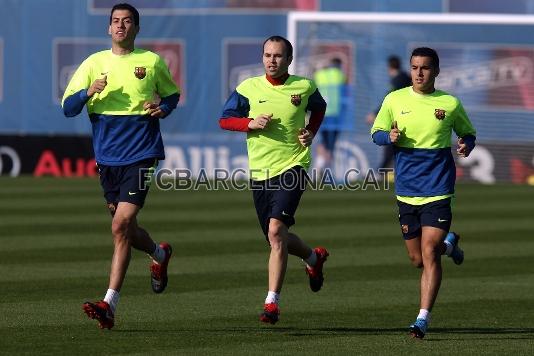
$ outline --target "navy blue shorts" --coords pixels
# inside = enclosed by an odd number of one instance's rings
[[[267,238],[270,218],[275,218],[282,221],[288,228],[296,223],[294,216],[307,183],[309,179],[305,169],[300,166],[296,166],[275,177],[262,181],[251,181],[251,188],[253,191],[253,199],[260,225],[265,236]]]
[[[421,205],[412,205],[397,200],[397,204],[399,208],[399,221],[404,239],[407,240],[421,236],[422,233],[421,226],[430,226],[438,228],[448,232],[450,228],[452,220],[451,202],[451,198],[448,198]]]
[[[335,146],[339,132],[339,131],[326,130],[324,129],[319,131],[321,132],[320,133],[322,138],[322,142],[325,147],[329,152],[333,153],[335,148]]]
[[[151,158],[123,166],[111,166],[98,164],[98,167],[101,185],[104,191],[104,196],[108,204],[116,204],[119,202],[127,202],[143,207],[148,192],[152,177],[158,164],[158,159]]]

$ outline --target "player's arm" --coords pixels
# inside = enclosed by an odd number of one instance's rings
[[[457,150],[457,154],[461,157],[468,157],[471,152],[474,148],[476,144],[476,132],[465,111],[461,103],[459,101],[456,109],[453,114],[455,118],[453,128],[454,132],[458,135]]]
[[[223,108],[222,116],[219,120],[219,126],[223,129],[233,131],[238,131],[247,132],[254,128],[254,119],[248,117],[250,109],[248,98],[242,95],[236,90],[234,91],[227,100]],[[249,127],[249,124],[252,124],[253,128]],[[264,125],[265,128],[266,123]]]
[[[401,134],[393,117],[392,111],[390,107],[389,97],[386,96],[373,124],[371,131],[372,138],[374,143],[378,145],[387,145],[396,143],[400,137]]]
[[[175,93],[168,96],[161,98],[159,103],[153,102],[145,102],[143,106],[144,110],[152,117],[162,119],[166,117],[176,108],[179,101],[180,95],[179,93]]]
[[[324,118],[327,106],[326,102],[317,88],[310,96],[308,100],[308,104],[305,111],[310,111],[310,115],[309,122],[305,129],[311,132],[315,136],[320,128]]]
[[[318,89],[315,89],[308,99],[308,103],[305,111],[310,111],[310,116],[308,125],[304,128],[301,128],[298,133],[298,138],[301,144],[305,147],[310,146],[322,123],[325,115],[327,105],[324,99],[320,93]]]
[[[62,101],[62,106],[65,117],[74,117],[80,113],[87,102],[94,94],[102,92],[105,88],[107,84],[107,78],[105,75],[101,78],[95,80],[91,83],[91,70],[89,60],[85,60],[76,71],[70,81],[64,93]]]
[[[83,89],[65,98],[62,105],[64,114],[67,117],[73,117],[79,114],[83,109],[85,105],[90,98],[87,93],[87,89]]]
[[[154,67],[155,69],[156,92],[161,99],[159,102],[145,102],[143,105],[144,110],[152,117],[162,119],[168,116],[177,106],[180,96],[180,90],[174,81],[171,75],[168,67],[164,60],[159,55]]]

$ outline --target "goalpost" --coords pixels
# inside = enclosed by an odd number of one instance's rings
[[[386,59],[389,55],[397,55],[402,59],[403,69],[408,70],[409,55],[414,47],[427,46],[436,49],[440,57],[441,72],[437,79],[436,86],[460,98],[476,128],[479,145],[470,158],[459,161],[459,176],[488,184],[497,181],[510,181],[522,183],[534,180],[534,126],[531,121],[534,114],[534,42],[531,35],[534,28],[534,15],[419,13],[375,13],[323,12],[289,12],[287,19],[287,37],[294,47],[294,59],[289,71],[300,75],[311,76],[319,63],[324,62],[334,52],[342,57],[354,95],[353,99],[355,122],[353,133],[349,139],[356,143],[368,157],[372,157],[376,149],[369,140],[369,125],[365,123],[365,116],[379,106],[388,89],[389,78],[387,74]]]
[[[388,23],[421,24],[476,24],[480,25],[484,24],[489,25],[534,25],[534,15],[501,15],[479,14],[459,14],[437,13],[396,13],[362,12],[355,13],[345,12],[313,12],[291,11],[287,17],[287,35],[288,39],[294,46],[294,58],[298,59],[297,31],[299,23],[328,23],[365,23],[384,24]],[[289,68],[294,71],[294,64]]]

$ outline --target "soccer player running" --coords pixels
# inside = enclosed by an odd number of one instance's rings
[[[86,104],[92,125],[94,149],[104,195],[112,218],[111,227],[114,245],[108,289],[103,300],[96,302],[85,302],[82,308],[90,318],[97,319],[100,328],[112,329],[119,295],[131,257],[131,247],[145,252],[153,258],[150,266],[152,290],[156,293],[162,293],[167,286],[167,268],[172,252],[171,246],[164,242],[156,244],[145,230],[137,224],[137,214],[143,206],[148,191],[151,178],[159,160],[164,159],[164,149],[158,120],[167,117],[179,102],[179,91],[172,79],[167,66],[162,58],[153,52],[135,48],[134,42],[139,30],[139,13],[133,6],[123,3],[114,6],[111,11],[109,30],[113,48],[90,55],[76,71],[66,89],[62,103],[64,113],[68,118],[78,115]],[[158,104],[154,99],[156,93],[161,99]]]
[[[306,262],[305,270],[309,277],[310,288],[315,292],[319,291],[323,284],[323,265],[329,254],[324,247],[311,248],[296,235],[287,231],[295,222],[294,216],[308,178],[306,171],[311,162],[310,145],[322,122],[326,108],[326,104],[312,80],[288,74],[288,67],[292,60],[292,44],[286,39],[279,36],[271,36],[263,43],[263,61],[265,75],[247,79],[240,84],[227,100],[219,123],[222,129],[247,132],[247,145],[254,202],[260,225],[270,246],[270,255],[268,265],[268,292],[260,318],[262,322],[274,324],[279,320],[279,308],[280,294],[287,266],[288,254],[298,256]],[[305,116],[307,111],[311,111],[310,123],[305,126]]]
[[[415,267],[422,268],[420,287],[420,311],[414,324],[409,327],[411,335],[416,338],[424,338],[430,319],[430,314],[438,293],[442,277],[441,255],[445,254],[453,259],[454,263],[461,264],[464,258],[463,252],[458,245],[459,235],[449,231],[452,219],[451,206],[456,176],[455,164],[451,151],[451,130],[458,136],[457,154],[461,157],[467,157],[475,146],[475,131],[460,102],[457,98],[443,91],[435,89],[435,80],[439,73],[439,58],[434,49],[423,47],[413,50],[410,61],[413,86],[395,91],[386,96],[371,130],[373,141],[379,145],[394,145],[395,159],[395,187],[401,228],[410,260]]]

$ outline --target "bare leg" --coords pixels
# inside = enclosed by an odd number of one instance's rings
[[[423,264],[421,248],[421,236],[407,240],[405,240],[405,244],[407,249],[408,255],[413,266],[417,268],[423,268]]]
[[[153,254],[155,247],[155,243],[150,236],[146,230],[139,226],[138,226],[136,221],[132,224],[131,241],[132,247],[138,250],[146,252],[148,254]]]
[[[442,277],[441,260],[440,256],[445,252],[446,247],[443,242],[446,232],[440,229],[432,227],[422,227],[423,238],[418,237],[405,241],[406,246],[409,257],[413,265],[417,268],[422,268],[420,298],[421,309],[431,310],[435,302],[440,286]]]
[[[268,266],[269,272],[269,291],[273,291],[280,294],[287,266],[288,252],[288,230],[286,225],[281,221],[271,217],[269,225],[268,237],[271,249]]]
[[[421,245],[423,264],[424,267],[422,272],[421,281],[421,309],[426,309],[431,311],[437,297],[442,278],[441,256],[444,252],[445,247],[443,243],[446,233],[446,231],[438,228],[427,226],[422,226],[422,241]]]
[[[292,233],[288,233],[288,253],[295,256],[299,257],[302,259],[307,259],[312,254],[312,249],[301,240],[297,235]]]
[[[114,251],[111,266],[109,285],[109,289],[120,291],[124,280],[131,256],[131,250],[132,242],[130,237],[132,229],[132,224],[136,224],[135,218],[140,208],[136,205],[125,202],[119,202],[112,221],[112,230],[114,245]]]

